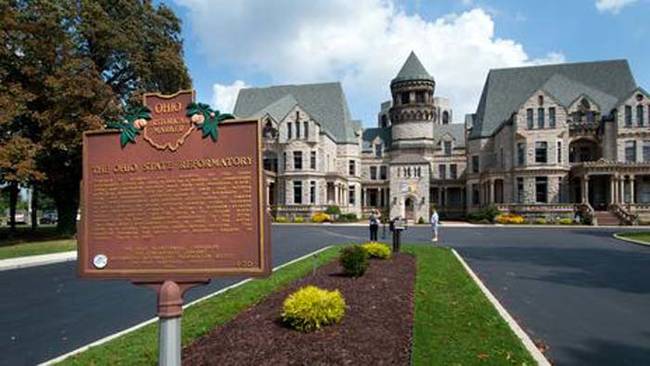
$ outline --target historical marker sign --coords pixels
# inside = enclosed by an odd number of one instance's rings
[[[153,94],[146,95],[144,103],[147,108],[139,110],[123,121],[114,123],[119,129],[84,133],[82,207],[79,235],[79,272],[81,276],[95,278],[123,278],[138,281],[182,281],[226,275],[262,276],[270,274],[270,225],[266,211],[262,169],[260,124],[258,120],[219,120],[208,106],[194,103],[194,93],[190,91],[168,96]]]

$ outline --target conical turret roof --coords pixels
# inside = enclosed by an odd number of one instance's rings
[[[427,80],[434,81],[433,77],[429,74],[413,51],[412,50],[406,61],[397,75],[392,81],[391,83],[413,80]]]

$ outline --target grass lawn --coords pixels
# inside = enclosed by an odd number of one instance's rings
[[[404,251],[417,255],[417,265],[415,317],[413,333],[414,339],[412,354],[414,365],[472,365],[476,364],[497,365],[535,365],[536,363],[521,342],[472,280],[450,250],[446,249],[421,246],[407,246]]]
[[[404,251],[417,255],[416,304],[413,355],[413,365],[454,365],[499,364],[535,365],[533,359],[474,283],[450,251],[446,249],[418,246],[405,246]],[[188,308],[184,312],[182,328],[182,343],[186,345],[218,326],[235,317],[238,313],[260,301],[269,294],[308,274],[312,268],[312,259],[306,259],[283,268],[266,279],[255,280]],[[157,324],[152,324],[63,361],[63,365],[154,365],[157,361]],[[319,265],[329,262],[337,256],[339,248],[335,247],[320,253],[318,260]]]
[[[26,225],[18,225],[15,234],[11,235],[8,227],[4,226],[0,226],[0,247],[17,244],[32,242],[49,241],[67,239],[72,239],[72,235],[66,235],[58,233],[55,225],[40,225],[35,231],[31,230],[31,227]]]
[[[55,253],[76,250],[76,240],[70,239],[60,240],[37,242],[24,243],[4,246],[0,246],[0,260],[5,259],[35,255]]]
[[[623,238],[624,238],[630,239],[642,242],[644,244],[650,245],[650,232],[624,232],[620,233],[617,233],[616,236]]]

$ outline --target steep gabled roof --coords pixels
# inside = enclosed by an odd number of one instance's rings
[[[291,111],[298,103],[294,97],[290,94],[283,97],[271,104],[259,110],[249,117],[257,118],[262,117],[268,114],[277,122],[279,122],[287,116]]]
[[[386,147],[390,147],[392,140],[392,131],[390,127],[384,128],[369,128],[363,130],[362,139],[363,143],[362,148],[363,151],[372,151],[372,144],[377,137],[381,139]]]
[[[455,141],[454,148],[465,148],[465,125],[461,123],[453,123],[451,124],[434,125],[434,143],[435,145],[439,144],[442,140],[445,135],[449,134]]]
[[[392,83],[403,81],[414,80],[427,80],[434,81],[433,77],[429,74],[413,51],[412,51],[404,64],[397,75],[392,81]]]
[[[582,93],[588,95],[599,103],[604,113],[609,113],[613,107],[612,100],[619,100],[636,88],[636,84],[626,60],[587,62],[500,69],[491,70],[487,77],[478,106],[473,127],[469,139],[491,136],[536,90],[547,88],[550,94],[559,99],[572,101]]]
[[[351,122],[350,114],[345,96],[340,82],[329,83],[273,86],[261,88],[250,88],[240,90],[234,109],[234,114],[239,117],[256,117],[268,113],[270,109],[276,113],[285,109],[295,100],[299,106],[307,112],[323,129],[328,134],[337,142],[348,142],[353,143],[357,142],[355,136],[355,124]]]

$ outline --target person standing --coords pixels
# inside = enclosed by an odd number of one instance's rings
[[[430,219],[430,223],[432,227],[433,232],[433,236],[432,241],[437,243],[438,239],[438,232],[439,220],[439,216],[435,208],[434,208]]]
[[[372,211],[369,218],[370,241],[378,241],[377,236],[379,224],[379,221],[375,212],[373,211]]]

